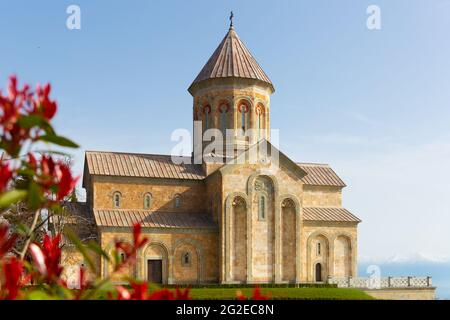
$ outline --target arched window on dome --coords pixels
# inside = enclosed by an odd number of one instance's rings
[[[225,103],[221,103],[219,107],[220,119],[220,125],[222,133],[222,134],[225,138],[226,135],[227,125],[227,114],[229,110],[229,105]]]
[[[241,128],[245,135],[245,131],[247,130],[248,115],[250,107],[249,106],[246,102],[243,101],[239,103],[238,110],[241,114],[240,125],[241,123]]]
[[[262,139],[264,137],[263,130],[265,129],[264,120],[265,113],[264,112],[264,107],[260,104],[259,103],[256,109],[257,121],[257,128],[258,134],[257,132],[258,137],[258,141]]]
[[[208,130],[210,126],[210,122],[211,108],[209,105],[206,105],[203,109],[205,121],[205,130]]]

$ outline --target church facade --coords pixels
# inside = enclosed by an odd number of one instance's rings
[[[72,208],[95,221],[98,242],[106,249],[110,248],[115,238],[131,240],[131,225],[139,221],[150,241],[139,253],[136,266],[123,272],[132,274],[140,279],[165,284],[210,283],[291,283],[324,282],[329,277],[342,277],[357,276],[357,226],[361,221],[342,206],[342,190],[346,186],[329,165],[294,162],[271,144],[270,99],[275,87],[231,26],[225,37],[194,81],[188,89],[193,98],[193,121],[201,126],[194,126],[194,141],[211,129],[224,133],[223,148],[232,152],[220,153],[208,149],[204,142],[194,143],[194,152],[211,155],[194,162],[194,155],[175,162],[171,155],[138,154],[115,152],[86,151],[83,186],[86,190],[86,202],[74,204]],[[105,278],[111,273],[111,267],[106,260],[100,260],[98,273]],[[249,161],[249,155],[255,150],[259,150],[265,144],[266,155],[257,161]],[[276,153],[276,166],[273,160]]]

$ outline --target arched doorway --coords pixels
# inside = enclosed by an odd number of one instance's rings
[[[315,267],[315,281],[318,282],[322,282],[322,265],[319,263],[317,263]]]
[[[142,258],[144,274],[143,278],[147,281],[154,283],[167,284],[168,280],[168,252],[165,246],[161,243],[155,242],[151,243],[144,249]]]

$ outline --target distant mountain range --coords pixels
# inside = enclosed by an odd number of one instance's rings
[[[359,262],[367,264],[367,263],[378,264],[387,264],[410,263],[427,263],[450,264],[450,256],[441,254],[442,255],[434,255],[421,253],[400,254],[396,254],[391,256],[385,257],[371,257],[359,256]]]

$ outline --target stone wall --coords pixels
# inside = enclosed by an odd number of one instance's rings
[[[364,292],[377,299],[392,300],[435,300],[435,288],[391,288],[389,289],[365,289]]]
[[[94,280],[96,275],[100,275],[100,260],[99,256],[95,254],[91,254],[91,258],[94,264],[95,270],[91,270],[91,269],[85,259],[80,252],[76,250],[73,246],[66,245],[62,248],[61,257],[61,263],[64,267],[61,277],[61,279],[67,282],[69,288],[79,288],[80,270],[82,266],[85,270],[85,278],[88,283]]]
[[[311,282],[315,280],[315,264],[322,262],[325,269],[323,273],[324,277],[332,276],[336,273],[339,274],[348,273],[353,276],[357,274],[357,224],[353,223],[339,222],[318,222],[306,221],[303,223],[302,238],[302,246],[307,250],[302,250],[302,271],[301,282]],[[317,243],[320,238],[322,245],[322,249],[325,250],[321,258],[317,257]],[[348,248],[342,248],[342,242],[344,238],[349,243]]]
[[[295,207],[293,203],[288,203],[282,210],[281,216],[282,224],[282,281],[292,282],[296,282],[296,246],[297,248],[296,239],[296,216]]]
[[[342,205],[342,193],[340,187],[324,186],[316,186],[304,185],[303,190],[303,205],[306,207],[320,206],[341,207]]]
[[[134,273],[139,279],[147,280],[147,259],[161,259],[163,262],[163,283],[187,283],[210,282],[218,282],[219,274],[217,245],[218,237],[217,232],[201,230],[189,230],[187,229],[175,231],[156,229],[150,229],[144,228],[143,233],[149,238],[149,242],[138,254],[136,269],[129,271]],[[101,244],[103,248],[110,248],[115,238],[131,241],[132,237],[131,231],[127,228],[103,228],[101,231]],[[102,260],[101,269],[102,276],[106,276],[111,273],[112,267],[104,260]],[[189,265],[184,265],[182,259],[182,254],[188,252],[191,256],[191,260]],[[118,277],[113,280],[120,281]]]
[[[206,211],[207,205],[205,198],[206,189],[203,181],[192,181],[161,179],[148,179],[138,178],[116,177],[96,176],[94,186],[94,208],[100,208],[109,209],[114,208],[113,199],[113,194],[120,191],[121,197],[121,208],[126,209],[144,209],[144,195],[149,192],[152,196],[152,204],[149,210],[156,211],[166,211],[198,212],[202,213]],[[174,199],[175,195],[181,195],[181,206],[178,208],[175,207]]]

